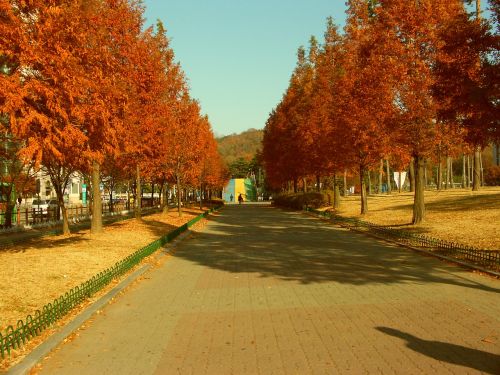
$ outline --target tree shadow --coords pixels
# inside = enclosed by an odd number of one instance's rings
[[[52,248],[72,244],[76,244],[82,242],[87,242],[91,240],[84,237],[85,233],[81,230],[72,232],[70,236],[56,235],[47,235],[47,233],[37,233],[36,235],[28,236],[20,234],[18,239],[14,237],[11,242],[7,239],[2,239],[2,244],[0,247],[0,253],[22,253],[30,250],[44,248]]]
[[[467,196],[461,195],[457,197],[446,197],[434,202],[425,202],[426,209],[430,211],[437,211],[458,212],[476,210],[493,210],[498,209],[500,200],[500,193],[496,194],[482,195],[469,195]],[[412,207],[412,205],[403,204],[403,205],[393,207],[390,209],[407,209]]]
[[[414,351],[436,360],[470,368],[486,373],[495,375],[500,373],[500,355],[469,348],[454,344],[444,342],[422,339],[405,332],[400,331],[396,329],[387,327],[376,327],[377,330],[383,333],[406,341],[406,346],[410,349]]]
[[[170,223],[161,220],[161,215],[160,219],[156,219],[147,217],[141,217],[141,223],[155,238],[159,238],[178,228],[180,225],[177,223]],[[198,207],[183,207],[183,215],[181,218],[183,223],[188,221],[194,218],[202,213]],[[174,219],[178,218],[176,209],[170,209],[167,215]],[[126,223],[115,223],[118,224],[126,225]],[[190,217],[186,216],[190,214]]]
[[[60,224],[49,228],[39,228],[28,231],[5,233],[0,234],[0,253],[19,253],[24,252],[29,249],[38,249],[44,247],[54,248],[55,247],[83,241],[91,241],[91,239],[84,237],[84,231],[88,230],[91,226],[89,222],[75,224],[70,222],[71,235],[66,237],[61,234]],[[159,220],[149,219],[149,213],[142,216],[143,224],[149,229],[154,236],[158,238],[177,228],[176,225],[166,223]],[[107,228],[119,228],[127,225],[134,217],[124,217],[117,215],[113,216],[103,217],[104,231]],[[183,208],[183,213],[195,216],[199,215],[200,213],[196,206],[191,208]],[[54,232],[60,232],[55,235]]]
[[[144,222],[144,224],[147,230],[151,232],[155,238],[159,238],[176,229],[178,227],[177,226],[160,221],[156,220],[148,220]]]
[[[391,245],[367,236],[349,231],[297,212],[283,211],[268,207],[237,206],[224,208],[220,217],[212,217],[210,226],[184,245],[186,249],[177,252],[175,256],[212,268],[234,273],[253,273],[259,277],[277,278],[281,280],[297,282],[304,284],[330,282],[356,285],[371,284],[392,284],[397,283],[446,284],[479,289],[484,291],[498,293],[500,290],[455,274],[457,268],[432,258],[421,256],[395,245]]]

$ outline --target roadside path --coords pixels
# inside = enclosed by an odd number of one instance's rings
[[[194,235],[179,244],[175,253],[97,315],[79,333],[42,362],[41,374],[325,374],[432,374],[500,374],[500,282],[456,267],[331,225],[314,218],[265,206],[226,206],[217,217],[213,217],[203,232]]]

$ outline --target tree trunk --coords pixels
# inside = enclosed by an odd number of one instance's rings
[[[129,210],[130,210],[130,183],[131,182],[127,181],[127,196],[126,209]]]
[[[136,167],[136,189],[135,196],[136,194],[135,205],[135,218],[137,219],[141,219],[142,213],[142,191],[140,175],[140,168],[138,164]]]
[[[411,158],[409,168],[409,178],[410,188],[410,192],[414,192],[415,190],[415,175],[414,160],[415,159]]]
[[[8,228],[12,227],[12,217],[14,205],[12,204],[10,196],[7,198],[5,214],[4,219],[4,225],[7,229]]]
[[[317,189],[316,187],[317,192],[320,192],[321,190],[321,179],[319,175],[316,175],[316,183]]]
[[[424,160],[424,189],[426,189],[428,184],[427,167],[428,169],[427,164],[427,160],[428,159]]]
[[[481,173],[480,168],[481,170],[480,163],[480,159],[481,149],[479,145],[475,150],[474,155],[473,184],[472,191],[477,191],[480,189]]]
[[[447,186],[448,188],[452,188],[452,181],[451,174],[452,176],[451,169],[451,159],[448,155],[446,159],[447,167],[447,177],[446,175],[447,181]]]
[[[484,174],[482,158],[482,152],[480,152],[480,184],[481,187],[484,186]]]
[[[64,201],[63,195],[56,194],[57,196],[58,202],[58,206],[60,206],[55,209],[59,211],[59,208],[62,212],[63,220],[63,226],[62,231],[63,229],[63,235],[69,235],[70,233],[69,223],[67,209],[65,206]],[[101,225],[101,231],[102,229],[102,223]]]
[[[402,173],[403,172],[399,171],[399,176],[398,181],[399,179],[398,188],[398,192],[401,193],[402,191]]]
[[[298,189],[298,183],[296,178],[294,178],[293,183],[293,192],[296,193],[297,193]]]
[[[450,180],[450,188],[454,189],[454,182],[453,165],[453,158],[451,157],[449,158],[449,162]]]
[[[305,178],[303,178],[303,192],[306,193],[307,191],[307,179]]]
[[[437,186],[437,190],[441,190],[442,186],[442,163],[440,153],[438,156],[437,176],[437,183],[436,181]]]
[[[471,186],[471,168],[470,155],[467,155],[467,188],[470,188]]]
[[[109,205],[110,203],[110,211],[113,212],[114,212],[113,192],[115,184],[114,180],[112,178],[111,181],[109,185],[110,190],[109,194],[110,198]]]
[[[102,224],[102,203],[100,191],[100,166],[97,161],[93,161],[92,166],[91,178],[92,180],[92,209],[91,232],[92,234],[96,234],[101,233],[103,229]]]
[[[12,185],[9,185],[4,193],[4,195],[6,199],[6,207],[4,219],[4,226],[9,229],[12,225],[12,219],[13,205],[11,201],[12,201],[13,190]]]
[[[390,194],[391,194],[392,190],[391,181],[390,170],[389,159],[386,159],[386,165],[387,183],[387,193]]]
[[[448,161],[448,157],[445,157],[444,160],[444,190],[448,190],[448,182],[450,178],[449,177]]]
[[[360,180],[361,200],[361,215],[365,215],[368,211],[367,198],[365,172],[366,174],[365,169],[363,165],[360,165],[359,173],[360,175]]]
[[[168,184],[164,184],[166,185],[163,188],[163,205],[162,212],[166,214],[167,213],[169,212],[169,207],[168,198],[169,188]]]
[[[368,195],[372,195],[372,185],[371,176],[371,172],[369,169],[367,173],[368,179]]]
[[[154,190],[155,184],[153,183],[151,183],[151,190],[152,188],[151,195],[151,207],[152,207],[156,206],[154,204]]]
[[[335,210],[339,209],[340,207],[340,192],[339,185],[337,181],[337,176],[335,172],[334,175],[334,202],[333,206]]]
[[[462,184],[461,184],[463,189],[467,188],[466,187],[466,163],[465,154],[463,154],[462,159]]]
[[[343,194],[345,198],[347,195],[347,170],[344,170],[343,183],[344,183],[343,188]]]
[[[199,206],[201,211],[202,209],[203,211],[203,203],[202,196],[203,188],[202,184],[200,184],[199,199],[200,206]]]
[[[424,159],[420,156],[416,156],[414,160],[415,166],[415,189],[413,209],[413,216],[412,223],[417,224],[421,223],[425,219],[425,215],[424,184]]]
[[[378,185],[378,194],[380,194],[382,193],[383,179],[383,159],[381,159],[380,162],[379,172]]]
[[[176,178],[176,189],[178,212],[179,217],[183,216],[182,215],[181,198],[181,181],[179,173],[177,173]]]
[[[93,210],[93,204],[94,196],[92,178],[92,173],[89,177],[89,179],[87,189],[87,213],[89,216],[89,218],[92,214]]]

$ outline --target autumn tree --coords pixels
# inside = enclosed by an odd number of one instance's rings
[[[198,127],[200,119],[200,111],[198,103],[195,100],[191,99],[186,91],[180,99],[174,103],[172,120],[167,130],[163,136],[170,140],[167,146],[163,150],[163,155],[165,166],[172,171],[176,188],[178,214],[182,217],[181,197],[184,183],[190,180],[195,176],[197,172],[195,168],[200,157],[197,152],[197,148],[199,140],[198,135]]]
[[[343,65],[344,54],[344,39],[339,33],[333,20],[330,16],[327,20],[327,28],[324,35],[325,41],[318,54],[316,61],[316,73],[314,79],[312,98],[312,109],[310,115],[310,121],[315,130],[314,144],[312,149],[315,153],[315,167],[318,173],[332,175],[334,194],[334,208],[340,208],[340,193],[338,179],[339,172],[345,170],[348,164],[346,149],[347,145],[337,134],[339,124],[337,96],[342,89],[341,81],[345,73]]]
[[[480,185],[480,151],[490,142],[500,140],[500,131],[498,125],[498,58],[498,35],[493,33],[491,23],[480,16],[481,10],[480,1],[476,1],[476,13],[471,15],[462,10],[440,30],[441,43],[438,50],[436,69],[437,78],[434,88],[434,95],[442,103],[439,113],[440,121],[457,123],[463,131],[461,137],[474,151],[474,163],[473,190],[478,190]],[[494,9],[499,6],[493,4]]]
[[[345,72],[341,79],[336,99],[335,109],[338,120],[336,131],[336,136],[349,146],[347,156],[352,163],[352,169],[355,165],[359,172],[361,196],[361,214],[368,212],[366,183],[368,170],[373,166],[378,165],[380,159],[387,152],[388,136],[388,124],[393,118],[393,82],[387,70],[387,57],[381,49],[380,36],[375,30],[377,19],[370,14],[370,9],[364,0],[358,1],[349,1],[348,21],[346,27],[345,57],[343,61],[343,68]]]
[[[128,73],[124,66],[124,48],[131,39],[131,33],[141,33],[141,7],[134,1],[73,0],[64,2],[52,1],[36,1],[11,5],[20,23],[25,42],[21,44],[16,52],[20,63],[17,68],[18,87],[10,92],[1,110],[9,115],[13,134],[25,141],[22,155],[43,164],[49,170],[87,170],[93,164],[93,177],[94,197],[100,197],[98,167],[106,153],[116,152],[121,123],[120,118],[126,96],[123,83]],[[63,213],[64,233],[70,233],[63,199],[64,181],[52,181]],[[100,199],[93,199],[94,205],[92,231],[100,231]]]
[[[199,159],[197,164],[195,167],[197,171],[196,175],[193,175],[193,185],[197,187],[200,199],[199,205],[202,210],[204,196],[206,200],[207,186],[211,181],[213,186],[219,184],[221,170],[219,168],[222,162],[217,150],[217,144],[213,135],[208,117],[202,116],[198,124],[198,136],[197,147],[199,155]]]
[[[92,234],[102,231],[100,183],[102,171],[108,176],[111,184],[122,173],[128,173],[132,167],[136,175],[136,216],[141,216],[141,174],[154,184],[156,179],[174,176],[193,182],[201,169],[199,162],[206,147],[202,145],[202,138],[213,139],[211,131],[202,136],[203,121],[198,104],[190,98],[184,76],[169,44],[165,29],[159,21],[155,28],[144,29],[142,3],[138,0],[88,0],[48,1],[34,0],[29,2],[0,0],[1,37],[0,66],[0,111],[3,123],[21,147],[19,154],[21,160],[33,161],[47,169],[62,209],[64,234],[70,233],[63,196],[70,175],[77,170],[91,174],[92,196]],[[176,160],[175,168],[167,160]]]
[[[276,189],[282,188],[284,183],[292,178],[290,171],[287,169],[285,153],[283,152],[286,146],[286,142],[283,141],[284,131],[285,131],[282,111],[280,110],[281,102],[276,109],[271,112],[269,118],[267,119],[263,137],[263,153],[264,165],[267,175],[269,185]]]
[[[11,76],[18,80],[18,85],[7,95],[2,111],[8,114],[12,132],[17,138],[25,140],[20,156],[28,160],[32,159],[41,162],[61,161],[63,157],[71,158],[72,152],[64,147],[73,147],[81,144],[82,138],[75,133],[82,133],[72,124],[79,123],[81,119],[73,103],[86,83],[76,58],[69,50],[76,44],[79,34],[68,34],[62,31],[82,24],[81,12],[76,11],[74,17],[69,17],[69,12],[77,9],[77,3],[56,4],[51,2],[46,3],[34,1],[28,4],[11,4],[22,30],[22,34],[26,36],[23,43],[19,45],[16,54],[19,62]],[[64,208],[63,195],[64,184],[58,184],[62,181],[53,181],[60,205]],[[63,209],[64,233],[69,233],[68,222]]]
[[[6,122],[0,122],[3,126],[0,135],[0,183],[2,199],[5,201],[5,220],[4,225],[9,228],[12,224],[12,214],[15,203],[14,196],[22,197],[24,193],[31,192],[34,190],[34,177],[36,172],[35,163],[31,160],[25,160],[18,155],[22,147],[22,142],[16,140],[8,130],[8,126]]]
[[[382,45],[388,58],[392,56],[397,57],[390,60],[395,84],[394,89],[394,103],[397,110],[397,115],[392,127],[400,144],[405,145],[413,158],[415,167],[415,192],[412,223],[419,224],[425,217],[424,190],[424,162],[434,149],[437,131],[439,124],[437,114],[440,104],[432,94],[432,88],[436,78],[434,68],[437,55],[437,48],[440,44],[439,31],[445,25],[461,11],[461,4],[457,1],[436,1],[424,0],[417,2],[400,2],[393,0],[381,0],[380,5],[377,9],[377,24],[376,33],[384,37]]]
[[[309,52],[307,56],[305,48],[299,47],[297,54],[297,65],[290,79],[290,84],[281,102],[271,114],[265,127],[263,142],[263,155],[266,166],[267,175],[272,185],[278,186],[288,181],[293,181],[293,191],[297,191],[299,178],[303,178],[303,189],[306,190],[306,178],[308,174],[316,174],[312,162],[317,154],[314,145],[317,135],[316,129],[311,128],[309,120],[312,107],[312,95],[315,63],[318,51],[318,46],[315,38],[311,38]]]

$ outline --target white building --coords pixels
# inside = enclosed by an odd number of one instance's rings
[[[73,204],[82,204],[82,187],[84,180],[80,173],[74,172],[71,177],[67,187],[64,193],[64,198],[66,203]],[[37,192],[41,199],[56,199],[57,197],[56,193],[51,183],[50,178],[43,167],[36,173],[36,180]]]

